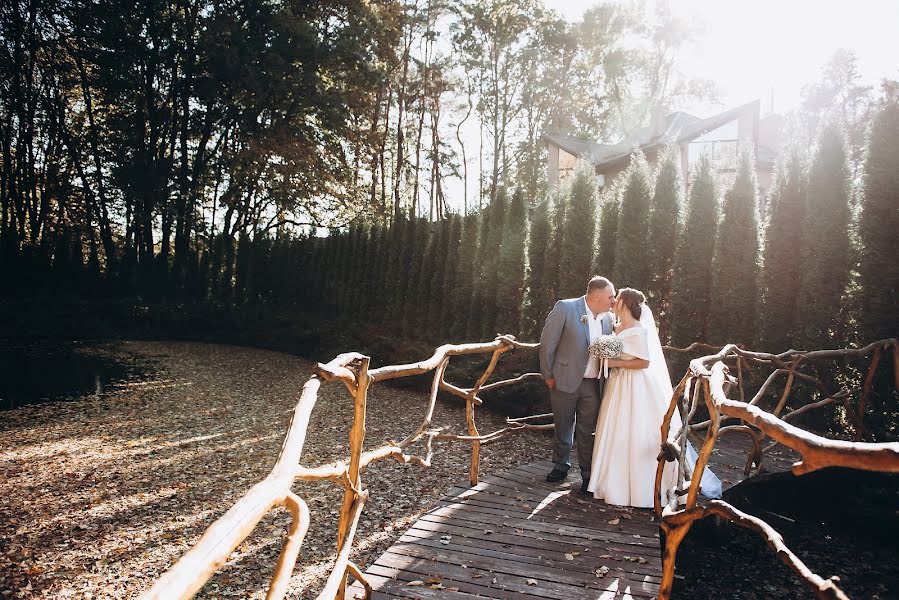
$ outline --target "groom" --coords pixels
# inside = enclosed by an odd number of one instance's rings
[[[613,330],[612,316],[609,312],[614,302],[615,290],[611,282],[604,277],[596,276],[588,282],[586,294],[578,298],[558,300],[548,316],[541,334],[539,354],[541,375],[549,388],[555,426],[555,438],[552,458],[555,466],[545,479],[551,483],[564,480],[570,467],[570,456],[574,440],[577,439],[578,460],[582,477],[581,493],[585,493],[590,478],[593,444],[593,434],[598,416],[603,380],[599,379],[600,371],[598,358],[588,356],[588,345],[601,334],[611,334]]]

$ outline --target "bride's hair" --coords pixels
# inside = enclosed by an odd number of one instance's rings
[[[625,308],[627,308],[634,318],[639,320],[641,316],[641,305],[646,301],[646,297],[641,291],[631,288],[623,288],[619,290],[617,301],[622,302]]]

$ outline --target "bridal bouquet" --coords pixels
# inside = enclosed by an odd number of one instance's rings
[[[588,354],[601,360],[604,376],[608,378],[608,359],[617,358],[621,353],[623,349],[622,341],[615,335],[601,335],[595,339],[588,347]]]

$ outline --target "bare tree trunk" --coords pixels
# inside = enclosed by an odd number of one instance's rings
[[[459,144],[461,150],[462,156],[463,184],[463,214],[468,215],[468,200],[467,196],[468,184],[468,176],[466,148],[461,136],[461,130],[466,121],[469,119],[473,110],[472,91],[470,77],[466,72],[467,87],[468,109],[465,115],[456,126],[456,138]]]
[[[382,211],[387,214],[387,203],[386,188],[387,172],[385,162],[386,149],[387,145],[387,141],[390,129],[390,111],[392,103],[393,93],[393,88],[391,85],[388,90],[388,96],[385,114],[384,131],[379,154],[379,165],[381,178],[380,203]]]
[[[479,165],[478,206],[479,210],[483,209],[484,172],[484,136],[485,124],[484,119],[485,115],[483,109],[479,108],[478,112],[479,120]],[[479,98],[483,98],[483,81],[479,78]]]
[[[418,215],[418,210],[420,155],[422,135],[426,111],[425,96],[421,96],[421,109],[418,126],[415,153],[415,170],[413,191],[412,204],[412,211],[413,215]]]
[[[371,180],[369,191],[369,205],[373,210],[376,205],[376,201],[378,182],[378,163],[379,151],[383,154],[384,146],[384,141],[377,143],[379,124],[381,109],[385,88],[390,85],[386,79],[384,85],[379,88],[375,101],[374,113],[372,119],[370,131],[371,140],[373,145],[370,164]],[[388,105],[386,117],[389,119],[389,107]],[[383,212],[383,206],[380,206],[380,212]]]
[[[398,106],[395,174],[393,184],[394,210],[394,220],[398,220],[401,209],[401,203],[400,188],[404,163],[404,133],[403,122],[410,55],[414,23],[409,18],[407,36],[404,44],[403,61],[403,72],[400,87],[397,91],[397,102]],[[417,2],[412,11],[417,10]]]

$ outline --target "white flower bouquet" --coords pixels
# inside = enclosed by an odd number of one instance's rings
[[[623,342],[615,335],[606,334],[598,337],[589,345],[588,350],[589,355],[600,359],[603,368],[604,376],[608,377],[608,359],[618,358],[623,350]]]

